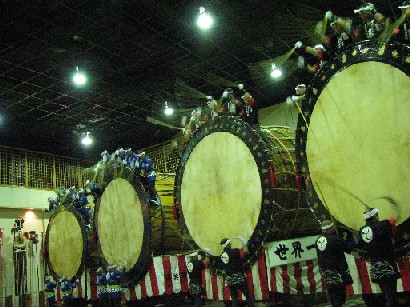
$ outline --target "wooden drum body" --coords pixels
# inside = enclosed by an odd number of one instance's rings
[[[77,276],[81,276],[86,264],[88,245],[87,235],[84,223],[79,213],[71,206],[62,206],[57,209],[50,219],[49,224],[46,231],[45,246],[47,257],[47,263],[51,273],[56,278],[64,276],[70,278]]]
[[[301,224],[305,224],[306,219],[298,214],[308,211],[301,199],[295,185],[293,136],[288,129],[279,127],[262,130],[254,128],[241,120],[223,116],[215,118],[201,127],[188,142],[182,154],[175,181],[175,202],[179,209],[179,226],[184,234],[188,234],[201,249],[209,248],[212,255],[219,255],[222,250],[219,242],[226,237],[231,239],[232,247],[241,247],[241,242],[235,238],[239,235],[249,241],[250,257],[249,261],[253,261],[263,243],[269,239],[279,239],[295,235],[294,230],[298,229],[301,233],[308,230],[299,224],[296,228],[291,227],[299,217],[304,220]],[[307,219],[313,227],[318,228],[312,214],[308,212]]]
[[[399,228],[399,244],[409,243],[410,231],[409,219],[410,213],[409,199],[410,165],[410,51],[408,47],[399,44],[378,46],[369,42],[362,42],[337,55],[324,66],[315,77],[302,106],[302,113],[299,117],[296,139],[297,160],[306,180],[307,199],[317,216],[321,220],[332,217],[348,228],[358,230],[365,222],[363,216],[366,206],[379,208],[380,219],[395,218]]]

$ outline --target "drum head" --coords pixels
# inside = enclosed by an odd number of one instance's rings
[[[87,243],[85,227],[80,215],[76,211],[74,208],[62,206],[58,210],[50,219],[46,234],[46,249],[48,257],[48,265],[52,274],[58,277],[65,276],[69,278],[76,276],[81,276],[84,268],[86,257]]]
[[[133,280],[137,279],[146,273],[149,264],[151,260],[151,244],[150,240],[151,226],[149,219],[149,213],[144,189],[136,177],[131,180],[127,180],[123,178],[112,179],[106,187],[96,206],[96,220],[99,243],[104,260],[107,264],[124,265],[128,277]]]
[[[219,243],[224,237],[231,238],[232,247],[242,247],[241,242],[235,238],[239,235],[249,240],[249,246],[251,253],[256,253],[266,236],[271,220],[273,209],[273,198],[269,178],[269,169],[271,160],[265,144],[256,130],[241,121],[223,117],[214,119],[199,129],[188,143],[183,153],[176,175],[176,197],[181,207],[180,227],[186,232],[190,234],[196,244],[201,248],[209,248],[215,256],[223,250]]]
[[[321,219],[326,218],[325,210],[347,227],[358,230],[364,223],[363,214],[367,206],[380,209],[380,219],[395,218],[399,225],[410,217],[410,207],[407,203],[410,198],[410,190],[408,186],[410,175],[407,171],[410,167],[410,119],[410,83],[409,72],[410,64],[409,49],[399,45],[378,47],[362,42],[330,61],[316,77],[303,107],[304,117],[299,117],[297,136],[299,147],[297,151],[298,160],[302,165],[302,170],[309,175],[307,184],[311,203]]]

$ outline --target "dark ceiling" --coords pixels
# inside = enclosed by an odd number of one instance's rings
[[[331,9],[336,15],[353,16],[353,10],[363,2],[358,0],[306,0],[292,1],[248,0],[244,1],[204,0],[147,1],[142,0],[68,1],[8,1],[0,1],[1,34],[0,50],[0,144],[64,155],[97,159],[103,150],[113,151],[119,147],[141,148],[167,140],[180,131],[148,122],[147,117],[181,128],[181,118],[190,114],[193,109],[206,104],[205,95],[219,96],[231,82],[242,81],[262,107],[282,102],[293,93],[294,86],[299,82],[308,83],[306,74],[295,69],[291,58],[288,62],[287,73],[278,81],[272,81],[269,76],[270,61],[290,50],[298,39],[314,45],[313,30],[316,22],[323,18],[325,11]],[[205,33],[196,27],[195,19],[201,5],[216,18],[215,26]],[[395,19],[400,1],[374,1],[377,8],[386,15]],[[82,88],[75,88],[71,81],[71,75],[77,66],[88,73],[89,83]],[[86,151],[80,146],[78,133],[91,130],[96,142]],[[164,101],[169,101],[177,110],[167,119],[163,113]]]

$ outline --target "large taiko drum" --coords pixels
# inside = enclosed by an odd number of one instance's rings
[[[319,226],[303,200],[295,182],[294,134],[287,127],[268,127],[264,129],[256,128],[240,120],[226,116],[221,116],[213,119],[201,127],[187,143],[180,160],[175,179],[175,201],[179,209],[179,226],[183,233],[189,235],[199,248],[209,248],[212,255],[220,255],[222,248],[219,243],[225,237],[230,238],[233,247],[241,247],[241,242],[235,238],[239,235],[249,241],[248,245],[250,252],[249,262],[254,261],[261,246],[268,240],[291,238],[318,232]]]
[[[64,276],[70,278],[77,276],[81,276],[84,270],[86,265],[88,246],[88,237],[84,222],[81,216],[73,206],[67,206],[63,205],[57,209],[51,217],[47,228],[45,242],[45,247],[47,258],[47,264],[50,271],[55,277],[60,277]]]
[[[299,116],[296,138],[297,159],[306,179],[307,199],[319,219],[333,218],[349,229],[358,230],[364,223],[363,213],[367,207],[378,207],[380,219],[394,217],[398,225],[399,235],[397,244],[403,245],[409,242],[410,234],[410,208],[409,204],[410,194],[410,103],[410,48],[399,44],[393,45],[379,45],[369,42],[362,42],[338,54],[323,67],[315,77],[308,91]]]
[[[148,205],[147,195],[136,173],[128,169],[118,168],[104,171],[104,190],[96,205],[95,216],[95,221],[98,237],[98,243],[101,253],[102,261],[106,264],[124,265],[127,280],[137,282],[146,275],[153,255],[170,254],[192,249],[180,236],[175,236],[177,227],[176,221],[172,220],[173,190],[174,176],[170,175],[158,176],[156,186],[162,205],[154,208]]]

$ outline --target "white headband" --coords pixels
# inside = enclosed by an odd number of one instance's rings
[[[193,257],[197,256],[197,252],[194,252],[188,255],[191,257]]]
[[[325,230],[330,228],[333,227],[334,224],[332,223],[328,225],[326,225],[321,227],[322,230]]]
[[[376,213],[377,215],[379,211],[378,209],[374,209],[370,211],[365,213],[364,216],[364,217],[366,220],[376,215]]]
[[[224,247],[225,247],[232,242],[228,239],[224,244],[220,244]]]
[[[295,90],[298,90],[298,88],[306,88],[306,85],[304,84],[298,84],[295,88]]]

